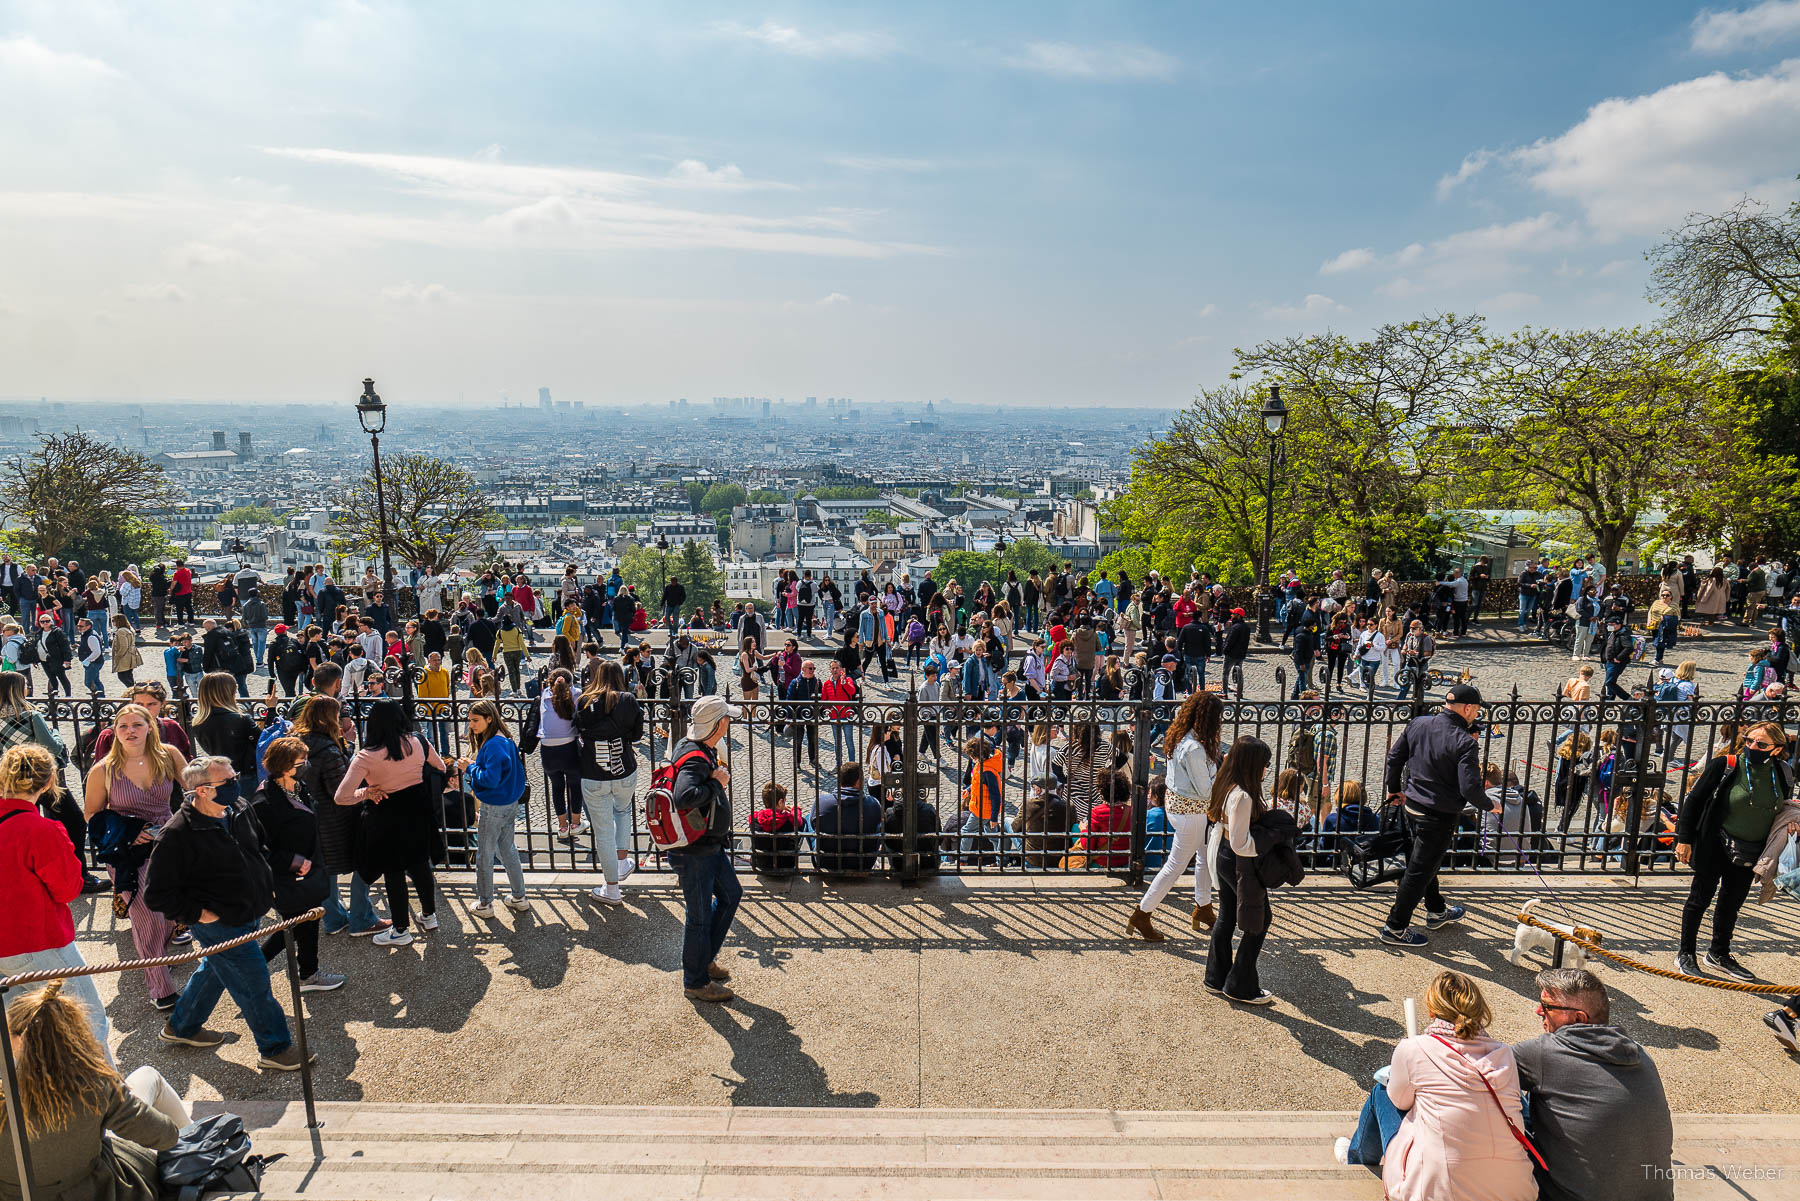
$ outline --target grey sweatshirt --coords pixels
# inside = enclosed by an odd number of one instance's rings
[[[1550,1171],[1538,1170],[1541,1201],[1671,1201],[1674,1185],[1668,1171],[1672,1155],[1672,1119],[1664,1088],[1653,1060],[1640,1045],[1613,1027],[1590,1024],[1574,1024],[1514,1046],[1521,1089],[1528,1096],[1530,1133]]]

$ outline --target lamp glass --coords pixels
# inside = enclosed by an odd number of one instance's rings
[[[1262,414],[1266,431],[1270,437],[1280,436],[1284,429],[1288,414],[1286,408],[1278,402],[1273,402],[1262,409]]]

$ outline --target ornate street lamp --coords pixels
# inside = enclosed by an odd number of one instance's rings
[[[1275,604],[1270,585],[1270,560],[1272,551],[1273,503],[1281,439],[1288,417],[1288,411],[1280,396],[1280,384],[1270,386],[1269,398],[1260,411],[1269,444],[1269,466],[1265,496],[1265,526],[1259,575],[1258,608],[1258,640],[1266,645],[1272,643],[1270,625]]]
[[[388,595],[393,592],[394,575],[392,571],[389,528],[385,505],[385,493],[379,448],[379,436],[385,429],[387,407],[376,392],[373,378],[364,378],[362,393],[355,406],[361,426],[371,437],[374,482],[378,513],[378,524],[382,563],[382,594],[391,616],[398,617],[397,598]],[[401,690],[403,705],[409,720],[414,717],[412,670],[409,646],[403,636],[401,642]]]

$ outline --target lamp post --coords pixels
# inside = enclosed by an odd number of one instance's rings
[[[372,378],[364,378],[362,393],[356,404],[359,422],[371,438],[374,484],[377,502],[379,536],[382,561],[382,595],[392,590],[393,579],[388,521],[385,506],[385,494],[379,448],[379,434],[384,431],[387,407],[376,392]],[[410,650],[403,636],[401,642],[401,693],[404,710],[409,720],[414,716]],[[397,612],[397,606],[390,602],[389,613]]]
[[[665,591],[670,581],[667,565],[667,557],[670,546],[666,533],[660,533],[656,544],[661,554],[661,575],[663,582],[661,587]],[[669,616],[666,611],[666,602],[662,594],[658,598],[661,621],[666,630],[671,628]]]
[[[998,599],[1004,597],[1004,553],[1008,544],[1002,532],[997,535],[995,548],[996,552],[996,572],[995,589]]]
[[[1265,644],[1273,643],[1270,626],[1274,605],[1270,584],[1270,561],[1272,550],[1273,518],[1273,502],[1281,439],[1289,413],[1280,396],[1280,384],[1270,386],[1269,398],[1261,410],[1264,429],[1269,441],[1269,465],[1265,498],[1265,525],[1259,574],[1258,609],[1258,640]]]

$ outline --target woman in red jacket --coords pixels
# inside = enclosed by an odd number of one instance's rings
[[[84,961],[74,941],[74,925],[68,904],[81,893],[83,865],[62,825],[40,815],[37,800],[56,785],[56,763],[51,753],[38,745],[21,745],[0,756],[0,912],[8,916],[0,925],[0,975],[84,966]],[[67,979],[63,989],[86,1009],[96,1040],[110,1059],[107,1016],[91,977],[77,976]],[[7,993],[8,1006],[28,994],[15,988]]]

